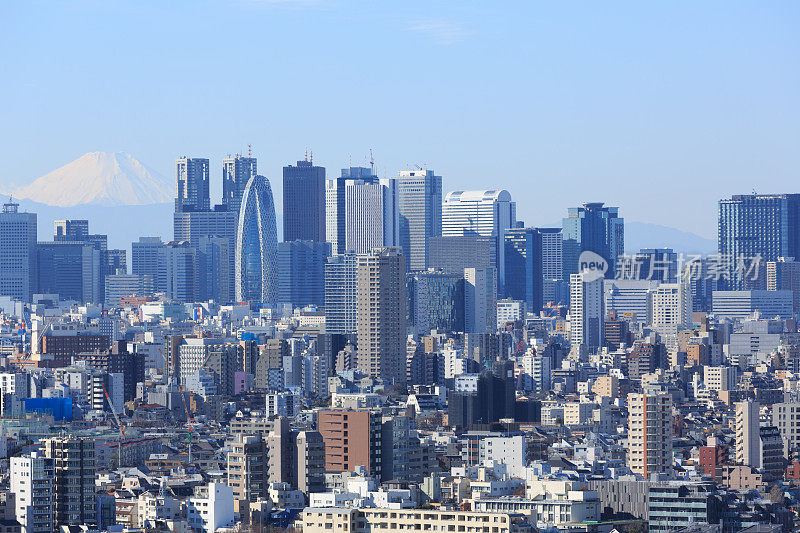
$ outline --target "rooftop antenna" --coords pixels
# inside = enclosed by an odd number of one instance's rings
[[[248,158],[251,158],[252,156],[252,149],[251,144],[248,144]]]
[[[310,153],[310,164],[311,162],[313,166],[313,150],[311,150]]]
[[[370,163],[371,173],[374,174],[374,161],[373,152],[371,148],[370,147],[369,153],[370,151]]]
[[[308,162],[308,149],[306,149],[304,157],[304,161]]]

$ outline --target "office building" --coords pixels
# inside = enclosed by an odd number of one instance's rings
[[[603,303],[603,278],[587,281],[588,274],[571,274],[570,279],[570,341],[573,346],[585,346],[592,351],[602,346],[603,321],[605,314]]]
[[[430,269],[426,271],[408,273],[407,289],[409,318],[414,331],[421,335],[429,335],[432,330],[460,332],[464,331],[465,323],[464,319],[465,305],[464,277],[457,274],[450,274],[440,271]]]
[[[497,278],[495,269],[490,267],[486,268],[464,268],[464,281],[465,333],[487,333],[495,331],[496,323]]]
[[[769,291],[788,290],[792,292],[793,298],[793,312],[800,315],[800,262],[781,257],[774,261],[768,261],[766,264],[766,289]]]
[[[362,509],[352,508],[316,508],[310,507],[305,509],[302,519],[304,533],[324,533],[328,531],[348,531],[352,533],[366,533],[383,529],[387,530],[425,530],[429,528],[433,531],[467,531],[471,528],[486,527],[490,526],[477,526],[473,524],[491,524],[491,533],[522,533],[531,529],[526,517],[507,513],[427,510],[421,513],[419,509],[393,509],[366,508]]]
[[[203,255],[186,241],[166,243],[159,253],[159,275],[156,281],[163,282],[162,286],[156,285],[156,291],[165,293],[168,298],[184,303],[203,301],[205,297],[206,268]]]
[[[357,328],[356,323],[356,317],[357,299],[356,295],[357,281],[357,255],[353,253],[346,253],[329,257],[324,265],[325,301],[325,327],[326,333],[337,334],[355,333]]]
[[[159,279],[159,258],[164,245],[160,237],[140,237],[138,241],[132,243],[131,247],[132,251],[131,273],[137,275],[148,275],[152,277],[154,283],[154,287],[158,288],[163,286],[164,282]]]
[[[652,473],[669,473],[672,468],[672,404],[671,397],[667,394],[649,394],[629,393],[628,398],[628,466],[634,473],[643,476],[646,480]]]
[[[458,236],[434,237],[429,240],[429,267],[441,269],[447,272],[460,273],[466,268],[475,268],[482,269],[491,268],[497,270],[497,239],[491,236],[471,235]]]
[[[363,180],[370,183],[378,180],[374,173],[373,168],[359,167],[350,167],[341,170],[341,174],[338,178],[326,181],[326,208],[326,240],[331,243],[333,255],[345,252],[346,248],[346,204],[345,197],[347,180]]]
[[[564,303],[568,300],[568,283],[564,282],[563,271],[563,240],[561,228],[537,228],[541,235],[542,245],[542,292],[543,304],[551,303],[555,304]]]
[[[660,334],[664,343],[670,351],[677,351],[677,335],[679,331],[688,329],[692,326],[691,296],[687,283],[662,283],[657,288],[653,289],[648,293],[649,325]]]
[[[44,441],[44,455],[53,461],[53,485],[54,519],[59,526],[70,525],[77,526],[97,523],[97,514],[95,490],[96,469],[94,440],[68,436],[49,438]]]
[[[209,159],[181,157],[176,160],[176,170],[177,192],[175,203],[175,212],[192,211],[208,211],[210,207],[209,182],[210,172]]]
[[[590,251],[599,255],[605,259],[608,265],[605,278],[614,279],[615,275],[615,265],[618,257],[624,254],[624,220],[619,215],[618,207],[607,207],[599,203],[584,203],[581,207],[569,208],[567,218],[563,219],[562,227],[563,247],[563,270],[565,279],[570,275],[580,272],[578,263],[581,252]]]
[[[505,237],[505,297],[525,301],[527,311],[536,314],[543,308],[543,270],[542,234],[536,228],[515,228],[507,230]]]
[[[331,245],[323,241],[302,241],[278,242],[278,302],[291,304],[295,307],[303,307],[308,305],[321,306],[325,305],[325,261],[330,255]]]
[[[378,378],[389,384],[405,382],[407,300],[405,262],[400,248],[389,248],[375,249],[371,253],[358,257],[357,270],[357,315],[358,370],[374,378]]]
[[[39,242],[38,247],[38,279],[37,283],[38,291],[47,294],[58,294],[61,299],[68,300],[73,300],[80,303],[102,303],[101,252],[89,244],[71,241],[56,241],[52,242]]]
[[[54,529],[54,511],[53,488],[54,475],[53,460],[43,456],[38,452],[32,452],[28,454],[10,459],[10,488],[15,497],[15,510],[16,520],[21,524],[23,533],[52,533]]]
[[[495,265],[498,270],[498,289],[500,293],[504,293],[505,274],[504,247],[505,231],[516,226],[516,203],[512,201],[510,193],[505,190],[483,190],[479,191],[452,191],[446,195],[442,209],[442,237],[477,235],[495,238]],[[479,265],[464,265],[478,267]]]
[[[618,257],[617,267],[621,270],[615,273],[616,279],[627,280],[649,280],[667,283],[677,283],[678,255],[670,248],[645,248],[631,256]]]
[[[761,289],[758,278],[763,282],[763,274],[752,259],[759,257],[761,262],[776,261],[780,257],[800,257],[800,194],[780,194],[766,195],[750,194],[748,195],[736,195],[719,201],[718,220],[718,250],[720,255],[726,258],[722,265],[721,279],[722,289],[730,290]]]
[[[525,322],[527,309],[525,300],[501,299],[496,301],[496,317],[497,319],[496,330],[503,331],[506,329],[506,325],[510,322]]]
[[[197,248],[206,267],[205,292],[205,297],[218,303],[226,304],[234,301],[233,281],[234,277],[233,269],[235,264],[234,247],[230,238],[208,235],[200,238]]]
[[[700,528],[721,531],[721,526],[714,527],[721,521],[722,504],[716,493],[716,488],[714,484],[709,482],[695,482],[672,481],[664,483],[651,483],[646,493],[648,525],[648,531],[654,533],[663,533],[690,530]]]
[[[631,322],[637,322],[643,325],[648,324],[650,320],[650,293],[658,288],[659,281],[637,280],[604,280],[604,304],[606,312],[614,311],[619,319]]]
[[[398,242],[406,258],[406,267],[408,272],[426,270],[429,266],[429,238],[442,236],[442,176],[436,176],[432,170],[416,170],[414,171],[400,171],[396,179],[397,185],[399,224],[399,233]]]
[[[768,291],[764,290],[741,290],[739,291],[713,291],[712,300],[712,313],[718,318],[746,318],[752,316],[755,311],[759,312],[762,317],[769,318],[779,317],[783,319],[790,318],[793,313],[793,293],[789,290]]]
[[[241,201],[246,185],[251,178],[257,175],[257,159],[253,157],[245,157],[237,153],[235,156],[223,159],[222,164],[222,180],[223,186],[222,203],[228,207],[228,211],[238,214]]]
[[[109,309],[119,307],[121,298],[133,296],[137,297],[152,296],[154,289],[152,276],[148,275],[128,274],[120,273],[106,276],[105,281],[105,307]]]
[[[19,205],[11,201],[4,203],[0,215],[0,296],[7,296],[27,302],[31,301],[32,296],[37,290],[38,255],[37,250],[37,215],[33,213],[19,212]]]
[[[254,176],[246,185],[243,195],[238,222],[235,252],[235,299],[240,302],[275,304],[278,296],[277,267],[277,236],[275,206],[269,181],[264,176]]]
[[[380,477],[382,462],[382,416],[380,411],[362,410],[323,410],[318,413],[318,430],[321,435],[325,450],[325,472],[353,472],[358,467],[364,467],[368,475]]]
[[[448,423],[449,427],[462,428],[477,424],[489,424],[507,418],[514,418],[515,396],[515,383],[513,367],[513,363],[506,361],[495,361],[490,368],[481,372],[476,379],[469,379],[465,381],[475,385],[463,387],[456,383],[455,389],[448,392],[447,402],[448,412]]]
[[[397,208],[397,182],[393,180],[380,180],[376,178],[369,179],[345,180],[344,185],[345,232],[344,236],[345,250],[361,254],[369,253],[372,249],[392,246],[396,246],[399,229],[399,220]]]
[[[321,242],[326,240],[326,191],[325,168],[313,165],[312,161],[298,161],[296,166],[283,166],[283,240],[287,242],[297,240]]]

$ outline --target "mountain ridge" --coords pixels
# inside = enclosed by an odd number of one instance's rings
[[[103,152],[97,151],[87,153],[78,158],[11,192],[15,198],[25,199],[56,207],[71,207],[83,205],[118,206],[133,206],[165,203],[172,200],[172,187],[169,180],[128,153],[124,152]]]

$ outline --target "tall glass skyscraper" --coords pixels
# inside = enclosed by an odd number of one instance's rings
[[[244,190],[250,179],[257,174],[257,159],[252,157],[245,157],[238,154],[233,157],[224,158],[222,163],[223,185],[222,203],[227,206],[230,211],[238,213],[239,207]]]
[[[744,259],[749,267],[751,258],[760,255],[762,261],[774,261],[781,257],[797,257],[800,252],[800,194],[753,195],[737,195],[719,201],[718,232],[718,249],[723,268],[721,279],[721,289],[742,290],[746,288],[745,271],[739,268],[739,259]]]
[[[275,206],[269,181],[264,176],[256,175],[248,183],[243,193],[238,222],[235,255],[235,293],[237,301],[244,302],[273,304],[277,302],[278,291],[277,274],[277,236]]]
[[[298,161],[296,166],[284,166],[283,171],[283,235],[286,242],[297,240],[316,241],[320,242],[326,240],[325,227],[326,198],[325,177],[325,168],[316,166],[310,161]]]
[[[183,157],[176,160],[176,170],[177,192],[175,203],[175,212],[190,211],[208,211],[210,207],[209,182],[210,167],[209,160],[204,158],[191,158]]]
[[[37,215],[33,213],[19,212],[19,205],[11,200],[4,204],[0,213],[0,296],[9,296],[30,303],[32,295],[37,289]]]
[[[624,253],[624,219],[619,216],[618,207],[607,207],[599,203],[584,203],[581,207],[569,208],[568,217],[563,219],[562,229],[563,247],[563,279],[568,279],[570,275],[580,272],[578,263],[581,252],[590,251],[603,257],[608,263],[607,278],[613,279],[615,275],[616,258]]]
[[[418,271],[425,270],[429,265],[429,238],[441,236],[442,232],[442,176],[436,176],[432,170],[422,171],[400,171],[397,180],[398,205],[399,221],[399,243],[406,258],[407,271]]]
[[[516,300],[522,300],[526,302],[527,309],[536,314],[542,309],[543,301],[543,283],[542,268],[543,264],[542,245],[542,235],[537,228],[515,228],[507,230],[505,237],[505,295]]]
[[[505,232],[516,225],[516,203],[512,201],[510,193],[506,190],[498,189],[497,190],[453,191],[446,195],[442,209],[442,236],[478,235],[495,237],[497,244],[496,249],[497,257],[495,262],[498,272],[498,288],[502,294],[505,282],[504,243]]]

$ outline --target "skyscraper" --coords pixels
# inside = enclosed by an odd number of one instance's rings
[[[245,157],[237,153],[234,157],[230,157],[223,159],[222,166],[222,180],[223,186],[222,203],[228,206],[228,210],[238,214],[240,202],[246,186],[249,180],[257,174],[257,162],[256,158],[250,157]]]
[[[464,315],[465,311],[464,296],[464,276],[430,269],[423,272],[414,272],[409,274],[407,286],[409,316],[415,332],[421,335],[429,335],[432,330],[464,332]]]
[[[163,277],[163,273],[159,271],[159,257],[165,245],[162,241],[160,237],[140,237],[138,241],[132,243],[131,247],[132,253],[132,265],[131,270],[132,274],[142,276],[146,275],[151,276],[153,283],[153,287],[155,291],[162,291],[165,284]]]
[[[513,299],[525,301],[527,310],[537,314],[542,308],[543,300],[543,293],[542,289],[543,279],[542,272],[543,268],[542,235],[536,228],[515,228],[507,230],[505,237],[505,295]]]
[[[670,472],[672,468],[672,407],[671,396],[667,394],[647,394],[629,393],[628,398],[628,408],[629,412],[628,423],[629,430],[628,441],[628,466],[634,473],[643,476],[646,480],[652,473],[663,473]]]
[[[325,302],[325,280],[324,271],[326,258],[330,256],[331,245],[326,242],[298,240],[278,243],[278,302],[291,304],[295,307],[302,307],[308,305],[323,306]]]
[[[346,213],[345,186],[348,180],[355,179],[361,179],[367,182],[373,182],[377,179],[372,168],[360,167],[350,167],[341,170],[341,175],[333,180],[327,180],[326,187],[326,238],[332,245],[332,254],[336,255],[345,251],[346,247]]]
[[[64,300],[74,300],[80,303],[99,303],[103,302],[101,286],[105,284],[101,274],[101,252],[88,243],[70,241],[58,241],[54,242],[39,242],[38,247],[38,290],[46,294],[57,294]]]
[[[357,255],[353,253],[345,253],[332,256],[328,258],[324,268],[325,284],[325,332],[331,334],[356,333],[356,313],[357,301],[356,297],[357,277]]]
[[[406,328],[407,312],[405,260],[399,247],[373,249],[369,254],[358,257],[357,276],[357,325],[358,369],[371,377],[379,378],[388,383],[404,383],[406,378]]]
[[[602,338],[604,314],[603,303],[603,278],[590,280],[585,273],[570,275],[570,341],[573,346],[585,346],[592,350],[602,346]]]
[[[564,270],[562,265],[564,261],[563,240],[561,233],[561,228],[537,228],[542,235],[542,304],[550,302],[557,303],[569,299],[569,284],[564,281]]]
[[[209,160],[202,158],[191,158],[183,157],[176,160],[176,171],[177,191],[175,205],[175,212],[190,211],[208,211],[210,207],[209,182],[210,168]]]
[[[235,297],[239,301],[274,304],[277,300],[277,234],[275,208],[270,184],[266,177],[258,175],[250,179],[244,190],[238,220],[235,254]]]
[[[380,180],[376,178],[347,180],[344,185],[345,195],[345,250],[361,254],[369,253],[373,248],[379,248],[396,245],[398,232],[398,222],[396,184],[395,180]]]
[[[446,195],[442,209],[442,236],[480,235],[493,237],[496,241],[496,259],[495,263],[498,270],[498,289],[502,294],[505,282],[504,241],[506,230],[515,226],[516,222],[516,206],[507,190],[496,190],[460,191],[452,191]]]
[[[315,241],[324,241],[326,237],[326,197],[325,168],[316,166],[310,161],[298,161],[296,166],[283,166],[283,240],[287,242],[296,240]]]
[[[624,220],[618,216],[618,207],[604,207],[603,203],[597,203],[584,203],[581,207],[569,208],[568,217],[563,219],[563,271],[565,279],[569,275],[579,272],[578,262],[581,253],[585,251],[591,251],[603,257],[608,263],[606,278],[613,279],[615,274],[616,258],[624,253]]]
[[[719,201],[718,226],[718,250],[722,260],[721,290],[761,289],[766,287],[763,271],[748,272],[751,259],[759,255],[762,261],[775,261],[780,257],[798,257],[800,253],[800,194],[753,195],[737,195]],[[748,285],[748,281],[764,281],[763,285]],[[753,274],[759,274],[755,280]],[[746,261],[743,266],[739,261]]]
[[[37,215],[33,213],[18,212],[19,205],[11,200],[4,204],[0,213],[0,296],[8,296],[27,302],[31,301],[32,295],[37,289]]]
[[[416,271],[425,270],[429,265],[429,238],[441,236],[442,230],[442,176],[436,176],[432,170],[424,171],[400,171],[397,180],[398,205],[399,221],[399,243],[406,258],[408,271]]]
[[[494,268],[464,268],[464,279],[465,331],[469,333],[486,333],[494,331],[496,327],[497,275]]]

